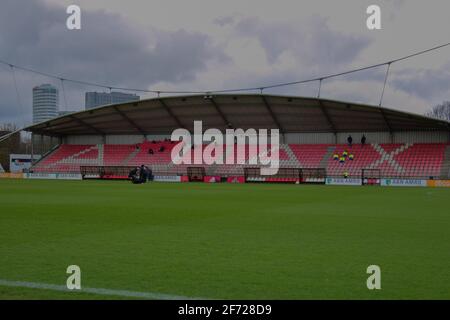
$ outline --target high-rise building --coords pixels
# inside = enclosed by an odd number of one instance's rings
[[[102,92],[86,92],[85,97],[85,109],[89,109],[100,106],[105,105],[121,103],[124,103],[132,101],[137,101],[141,99],[138,95],[125,93],[121,92],[116,92],[114,91],[110,93]]]
[[[48,120],[52,119],[58,116],[59,93],[57,88],[49,84],[44,84],[33,88],[33,123],[37,123]]]
[[[78,112],[76,111],[59,111],[58,113],[58,117],[67,115],[73,113]]]

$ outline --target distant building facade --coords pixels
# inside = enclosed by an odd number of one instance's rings
[[[78,111],[59,111],[58,114],[58,116],[62,116],[77,112]]]
[[[33,88],[33,123],[37,123],[49,120],[54,118],[58,116],[59,102],[59,93],[57,88],[49,84],[44,84]]]
[[[100,106],[105,105],[130,102],[133,101],[140,101],[140,96],[134,94],[130,94],[121,92],[114,92],[109,93],[103,92],[86,92],[85,97],[85,109],[89,109]]]

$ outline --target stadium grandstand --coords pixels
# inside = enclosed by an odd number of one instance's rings
[[[171,160],[171,150],[177,143],[170,141],[171,132],[178,128],[184,128],[192,132],[194,121],[199,120],[203,121],[203,129],[214,128],[224,131],[230,128],[278,129],[281,137],[280,158],[281,175],[269,181],[294,182],[298,174],[295,170],[317,172],[312,178],[335,177],[361,177],[368,171],[376,178],[399,178],[450,179],[450,123],[415,114],[374,106],[317,98],[255,94],[216,94],[161,97],[126,103],[105,106],[67,115],[24,128],[32,133],[34,149],[45,155],[31,167],[31,173],[82,173],[87,176],[108,170],[110,174],[101,177],[124,178],[128,168],[144,164],[152,168],[154,174],[168,176],[187,176],[190,165],[174,165]],[[247,176],[249,159],[247,151],[244,165],[201,165],[206,176],[232,177]],[[354,144],[348,145],[347,138],[351,134]],[[366,144],[359,143],[363,134],[366,138]],[[347,156],[340,161],[343,154],[351,154],[351,159]]]

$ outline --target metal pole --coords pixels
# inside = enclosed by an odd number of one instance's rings
[[[323,78],[321,78],[320,80],[319,78],[319,83],[318,94],[317,98],[320,98],[321,94],[321,90]]]
[[[35,134],[31,133],[31,165],[33,165],[34,159],[34,135]]]
[[[387,82],[388,78],[391,65],[391,62],[389,62],[388,65],[386,72],[385,78],[380,100],[379,107],[383,106],[382,105],[384,95]]]

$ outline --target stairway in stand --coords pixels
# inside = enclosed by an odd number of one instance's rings
[[[449,144],[446,148],[444,156],[444,160],[441,169],[441,177],[445,179],[450,179],[450,146]]]

